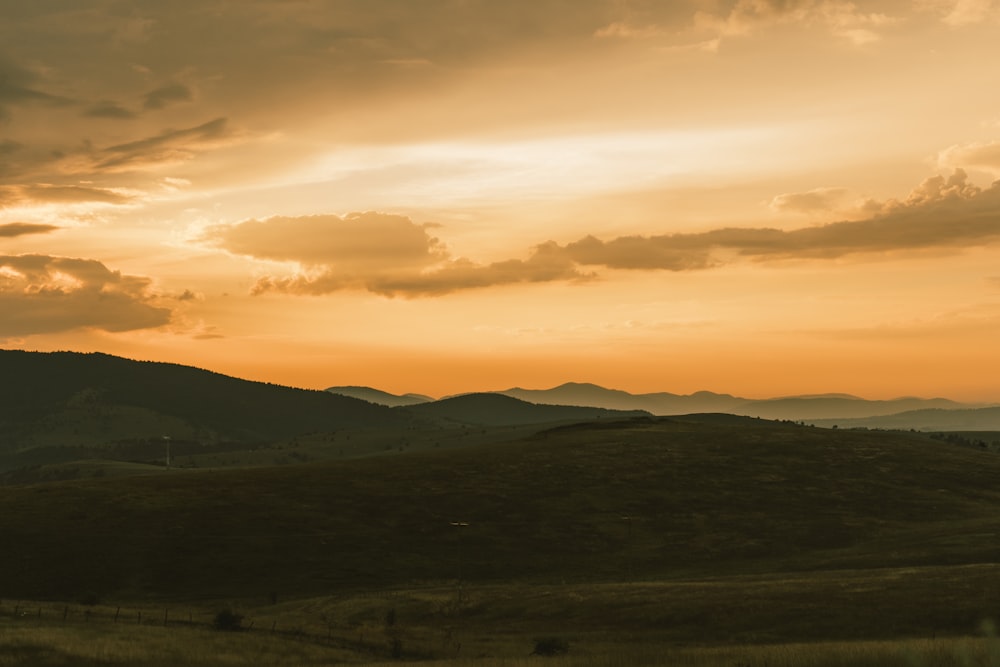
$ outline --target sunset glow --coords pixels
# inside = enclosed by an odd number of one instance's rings
[[[588,381],[633,392],[710,390],[751,397],[842,392],[878,399],[909,395],[1000,402],[1000,53],[1000,2],[993,0],[884,1],[656,0],[202,0],[5,2],[0,17],[0,346],[11,349],[92,351],[193,365],[235,376],[307,388],[354,384],[431,395]]]

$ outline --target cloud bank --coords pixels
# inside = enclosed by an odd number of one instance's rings
[[[729,227],[697,233],[678,233],[648,236],[624,236],[604,241],[591,235],[563,245],[550,240],[531,249],[526,259],[513,259],[485,264],[451,256],[445,244],[428,233],[429,226],[416,224],[407,217],[371,212],[336,216],[280,217],[209,227],[200,241],[236,254],[261,259],[298,263],[300,270],[291,276],[262,276],[252,290],[256,294],[271,292],[317,295],[344,290],[364,290],[387,296],[420,297],[491,286],[562,281],[579,282],[595,278],[592,268],[675,272],[705,270],[743,260],[832,259],[863,253],[891,254],[926,249],[958,249],[986,244],[1000,239],[1000,181],[983,190],[970,183],[962,170],[956,170],[950,177],[936,176],[925,180],[904,199],[866,203],[869,219],[836,222],[791,230]],[[824,190],[784,199],[798,206],[824,206],[830,197],[839,196],[840,191]]]

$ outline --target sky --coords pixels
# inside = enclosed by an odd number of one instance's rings
[[[839,392],[874,398],[917,396],[1000,403],[1000,0],[677,0],[0,0],[0,348],[89,351],[198,366],[234,376],[306,388],[354,385],[433,395],[588,382],[634,392],[707,390],[755,398]]]

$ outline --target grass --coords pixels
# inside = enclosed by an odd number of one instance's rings
[[[546,658],[528,655],[532,640],[526,636],[504,638],[486,647],[491,653],[472,654],[467,648],[456,652],[470,655],[433,656],[419,660],[425,667],[453,667],[464,664],[485,667],[569,666],[592,667],[630,667],[640,665],[659,665],[676,667],[1000,667],[1000,643],[995,637],[979,636],[871,641],[854,641],[717,646],[679,646],[649,637],[618,644],[599,636],[578,635],[565,656]],[[30,664],[34,667],[92,667],[96,666],[165,667],[181,664],[192,667],[238,667],[256,665],[307,667],[342,663],[375,666],[399,665],[399,660],[373,656],[370,651],[353,650],[281,638],[264,633],[222,633],[204,629],[155,627],[0,624],[0,667]]]
[[[1000,602],[992,595],[1000,572],[1000,457],[911,434],[832,431],[746,419],[712,422],[663,419],[560,428],[505,444],[433,449],[390,456],[241,470],[197,470],[0,488],[0,593],[0,665],[303,665],[388,660],[395,639],[406,657],[434,664],[694,665],[737,667],[796,665],[997,665],[996,640],[976,635],[984,620],[1000,618]],[[99,599],[86,623],[79,614],[61,622],[64,603],[49,602],[41,619],[5,616],[9,595],[44,601]],[[255,630],[233,634],[208,630],[212,613],[231,604]],[[565,638],[571,646],[568,657],[527,657],[539,635]],[[143,624],[116,624],[108,620],[118,606],[143,612]],[[198,626],[154,624],[166,608],[172,620],[188,611]],[[298,640],[281,632],[300,629]]]

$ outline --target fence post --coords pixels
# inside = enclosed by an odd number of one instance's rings
[[[119,618],[120,610],[120,606],[118,606],[114,617],[114,623],[117,623]]]
[[[164,619],[163,623],[165,627],[168,623],[168,608],[164,610]]]
[[[64,607],[64,610],[62,620],[65,622],[67,618],[68,614],[68,605]]]
[[[137,624],[141,624],[141,611],[138,611],[137,614]]]

